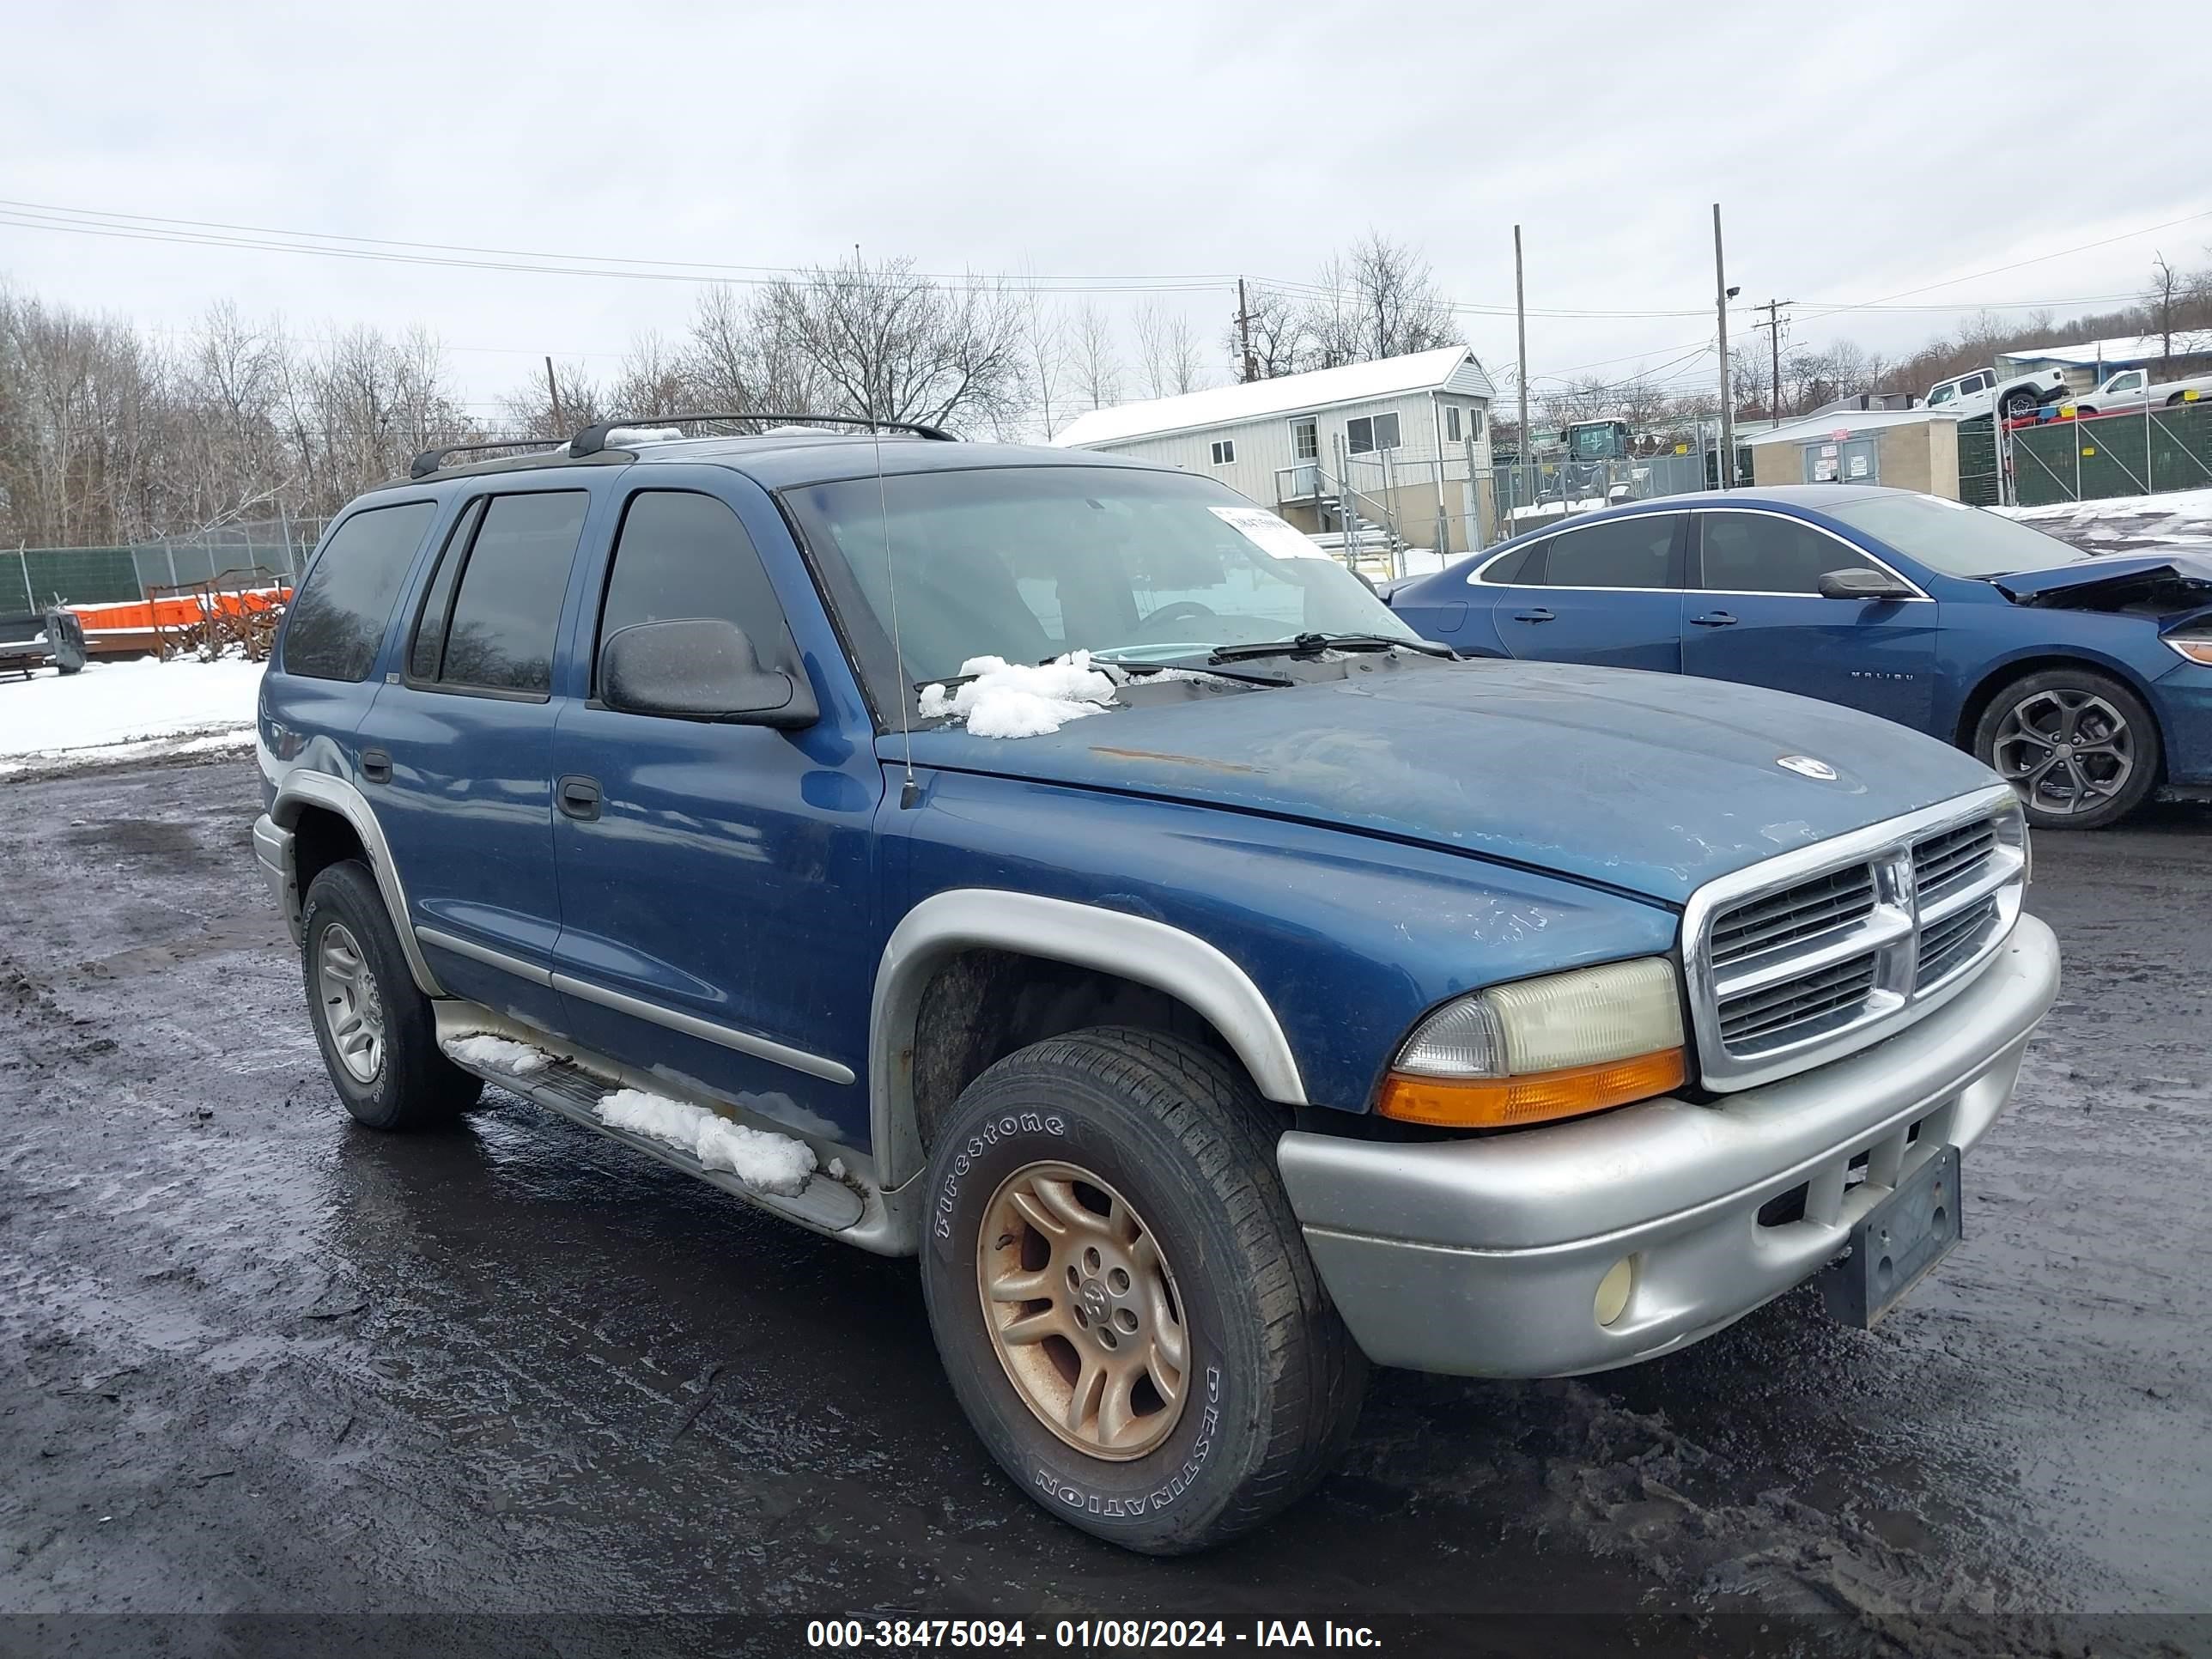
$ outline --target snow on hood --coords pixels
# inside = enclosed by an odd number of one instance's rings
[[[943,684],[930,684],[921,692],[920,711],[927,718],[949,717],[963,722],[974,736],[997,738],[1035,737],[1055,732],[1069,721],[1096,714],[1115,700],[1115,683],[1108,674],[1092,666],[1090,652],[1081,649],[1041,665],[1011,665],[995,655],[970,659],[962,664],[959,674],[966,678],[950,692]]]

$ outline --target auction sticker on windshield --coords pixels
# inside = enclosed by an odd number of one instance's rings
[[[1271,511],[1256,507],[1241,507],[1213,506],[1208,510],[1271,556],[1281,559],[1320,557],[1322,550],[1312,540]]]

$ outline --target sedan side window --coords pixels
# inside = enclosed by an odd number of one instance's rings
[[[607,581],[597,636],[599,647],[619,629],[639,623],[690,619],[726,620],[744,631],[763,667],[800,672],[795,644],[756,547],[732,508],[714,497],[689,491],[647,489],[633,496],[625,512]],[[595,648],[594,694],[598,691]]]
[[[1522,581],[1553,586],[1639,589],[1662,589],[1673,586],[1672,550],[1680,517],[1673,514],[1644,514],[1561,531],[1547,543],[1547,555],[1539,564],[1534,560],[1522,574]]]
[[[1492,585],[1512,585],[1526,580],[1525,573],[1533,568],[1540,574],[1546,543],[1537,542],[1516,550],[1493,560],[1480,572],[1480,579],[1483,583]]]
[[[1778,515],[1730,512],[1711,512],[1699,515],[1703,589],[1711,592],[1817,595],[1820,576],[1832,570],[1878,568],[1838,539],[1802,522]]]

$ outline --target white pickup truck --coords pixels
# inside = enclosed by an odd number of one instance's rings
[[[2094,390],[2072,401],[2071,407],[2078,416],[2151,405],[2175,405],[2203,400],[2212,401],[2212,373],[2154,381],[2148,368],[2134,368],[2118,370],[2105,378]]]
[[[2005,420],[2025,419],[2067,390],[2063,370],[2048,368],[2001,380],[1996,369],[1984,368],[1936,384],[1925,396],[1926,407],[1966,417],[1999,410]]]

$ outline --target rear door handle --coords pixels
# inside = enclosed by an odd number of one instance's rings
[[[388,783],[392,776],[392,762],[388,753],[380,749],[370,748],[362,751],[360,762],[362,774],[365,781],[374,783]]]
[[[1554,612],[1547,608],[1538,608],[1513,613],[1513,620],[1529,623],[1544,623],[1555,619]]]
[[[1689,618],[1692,625],[1703,627],[1723,627],[1734,625],[1738,620],[1733,614],[1721,610]]]
[[[556,797],[562,813],[579,821],[593,821],[600,815],[601,787],[595,779],[579,775],[561,778],[556,791]]]

